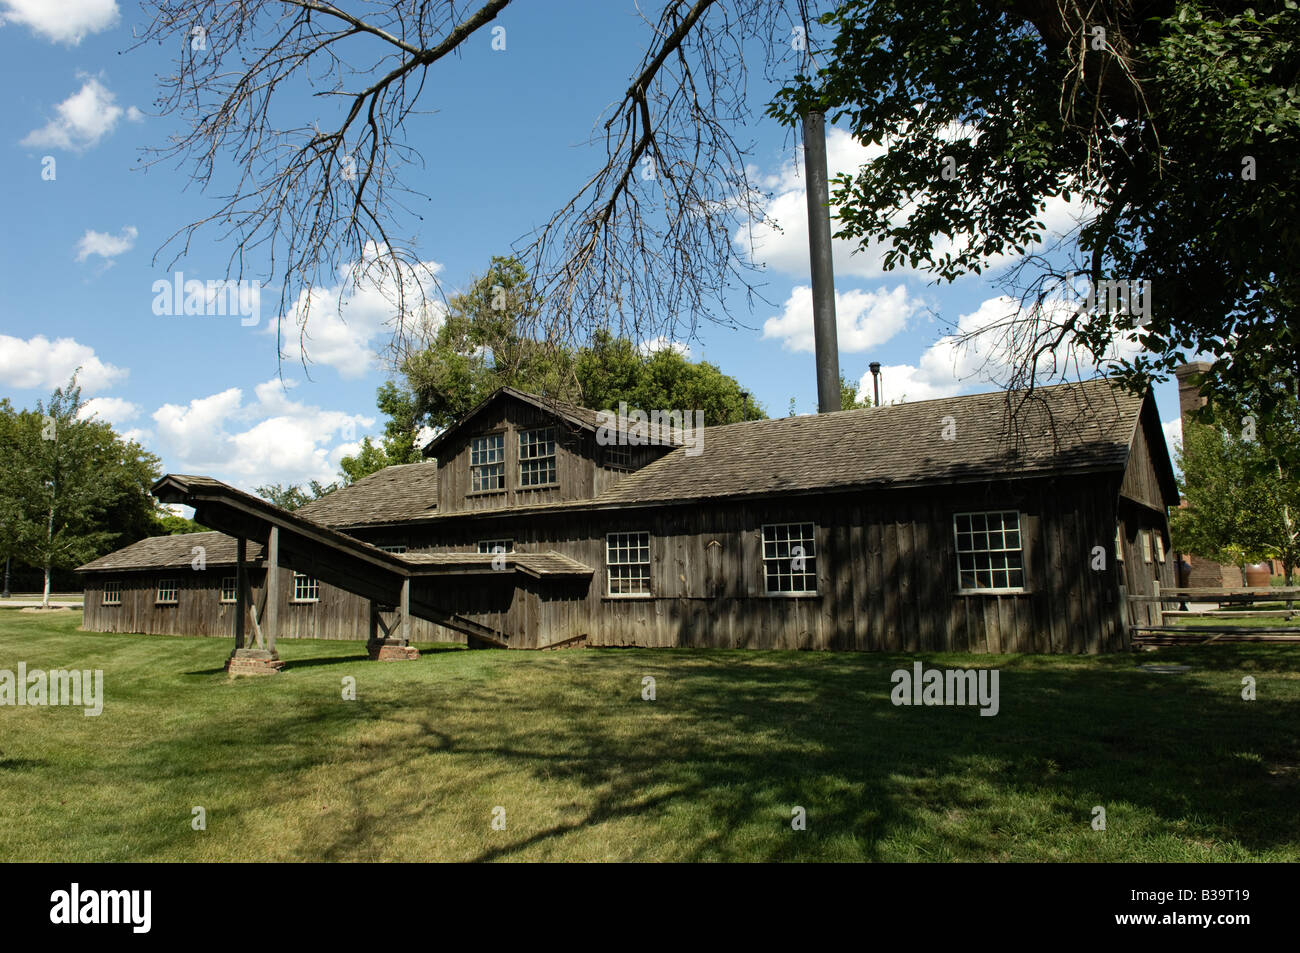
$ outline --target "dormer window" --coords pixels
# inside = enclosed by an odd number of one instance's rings
[[[556,428],[543,428],[541,429],[521,432],[519,436],[519,486],[523,488],[549,485],[557,482],[556,447]]]
[[[473,438],[471,445],[471,491],[475,492],[505,490],[505,467],[504,434],[498,433]]]

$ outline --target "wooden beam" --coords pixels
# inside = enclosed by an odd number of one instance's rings
[[[246,564],[246,539],[240,535],[237,539],[236,554],[236,581],[235,640],[235,646],[237,650],[245,647],[245,613],[248,602],[246,590],[247,585]]]
[[[273,525],[269,532],[265,555],[266,577],[265,583],[266,605],[264,632],[269,651],[275,651],[275,645],[279,632],[279,609],[281,601],[280,585],[279,534],[279,527]]]
[[[411,580],[409,576],[402,578],[401,593],[399,605],[398,624],[403,645],[409,645],[411,627],[409,623],[410,613],[410,592]]]

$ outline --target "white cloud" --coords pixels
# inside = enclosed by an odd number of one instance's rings
[[[638,345],[638,349],[643,356],[649,356],[661,350],[669,350],[689,359],[692,351],[688,345],[682,342],[671,340],[665,336],[661,335],[642,342]]]
[[[1162,422],[1162,428],[1171,459],[1174,459],[1176,447],[1182,440],[1182,425],[1181,416],[1168,421]]]
[[[810,272],[806,190],[802,167],[802,152],[801,148],[773,175],[756,174],[757,180],[772,196],[765,208],[767,220],[740,227],[733,237],[737,245],[756,263],[787,274],[805,278]],[[886,245],[873,241],[860,251],[858,241],[832,239],[833,270],[837,276],[875,279],[887,274],[903,276],[919,274],[918,270],[904,264],[887,273],[882,267]],[[862,165],[884,153],[886,145],[864,147],[844,130],[833,127],[827,130],[827,166],[830,179],[842,173],[855,174]],[[1081,208],[1078,199],[1068,203],[1056,197],[1048,199],[1041,217],[1045,242],[1067,233],[1073,228]],[[985,262],[986,270],[997,269],[1019,256],[1002,255],[990,258]],[[959,244],[941,236],[935,240],[935,250],[938,255],[954,248]],[[912,211],[905,208],[894,213],[892,220],[899,225],[907,220]],[[832,206],[832,231],[838,230],[837,209]]]
[[[246,403],[239,387],[189,401],[187,405],[165,404],[152,415],[156,426],[155,444],[172,471],[209,474],[250,487],[272,483],[303,483],[315,479],[327,484],[336,478],[339,458],[356,449],[359,432],[375,423],[374,418],[328,410],[290,399],[284,388],[298,385],[274,379],[255,386],[253,402]]]
[[[36,33],[54,42],[76,45],[87,35],[100,32],[115,25],[120,17],[116,0],[0,0],[0,25],[10,21],[28,26]]]
[[[79,414],[79,418],[86,419],[97,416],[104,421],[110,423],[116,430],[122,423],[132,420],[140,414],[140,407],[136,404],[122,398],[108,397],[96,397],[85,402]]]
[[[78,380],[84,394],[88,395],[104,389],[127,376],[128,370],[101,361],[95,354],[93,348],[79,343],[71,338],[59,338],[52,342],[39,334],[27,340],[0,334],[0,383],[19,389],[51,389],[66,384],[73,372],[80,368]]]
[[[886,402],[902,400],[916,401],[987,389],[989,385],[1006,386],[1013,358],[1008,351],[1008,339],[999,328],[1021,319],[1020,303],[1015,299],[1002,295],[984,300],[975,311],[960,316],[954,333],[943,336],[923,352],[917,364],[890,365],[882,368],[882,399]],[[1041,384],[1052,383],[1073,375],[1088,376],[1097,366],[1083,347],[1074,347],[1068,339],[1059,349],[1054,365],[1050,356],[1040,361],[1037,381]],[[1134,337],[1128,335],[1111,348],[1110,359],[1133,356],[1142,350]],[[1049,312],[1067,308],[1064,300],[1052,299],[1045,306]],[[864,375],[863,386],[870,388],[869,375]]]
[[[372,267],[358,279],[352,278],[350,268],[343,268],[338,284],[302,293],[286,314],[279,344],[283,350],[297,349],[299,338],[311,362],[333,366],[341,376],[354,380],[378,368],[378,357],[371,343],[394,332],[399,309],[399,289],[405,293],[405,307],[409,310],[417,306],[423,296],[426,306],[425,314],[407,318],[408,324],[423,328],[426,334],[441,324],[441,305],[434,300],[434,277],[443,267],[429,260],[418,269],[401,265],[401,281],[391,274],[382,274]],[[378,246],[368,245],[364,261],[371,267],[379,255]]]
[[[56,106],[56,116],[44,126],[29,133],[20,143],[25,146],[59,148],[82,151],[94,146],[115,128],[124,111],[115,102],[116,96],[102,84],[98,77],[87,77],[80,90]]]
[[[110,261],[115,257],[133,248],[138,234],[138,229],[134,226],[125,226],[118,236],[87,229],[78,244],[77,261],[83,262],[92,255],[97,255]]]
[[[836,293],[836,319],[838,347],[841,352],[856,352],[868,350],[886,342],[905,329],[911,319],[922,306],[920,301],[908,295],[906,288],[900,284],[892,290],[881,288],[874,291],[853,290]],[[788,350],[814,352],[812,292],[810,286],[800,285],[793,289],[780,314],[764,321],[763,338],[780,338]]]

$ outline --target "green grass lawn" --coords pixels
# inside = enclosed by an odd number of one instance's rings
[[[891,672],[910,667],[913,657],[852,654],[681,650],[575,650],[546,653],[431,649],[417,662],[369,663],[359,642],[282,641],[286,670],[278,676],[228,680],[221,668],[231,646],[223,640],[79,633],[80,612],[42,615],[0,609],[0,668],[102,668],[106,698],[102,716],[85,718],[80,708],[0,707],[0,860],[843,860],[1300,861],[1300,649],[1284,645],[1224,645],[1105,657],[925,656],[927,666],[1000,668],[1000,714],[982,718],[974,708],[892,706]],[[1186,674],[1154,674],[1138,665],[1173,662],[1192,666]],[[1256,678],[1258,700],[1241,699],[1242,676]],[[657,679],[657,700],[641,700],[642,677]],[[807,831],[791,830],[791,810],[806,808]],[[190,829],[194,806],[206,808],[207,830]],[[1093,806],[1105,807],[1107,830],[1092,830]],[[357,701],[341,699],[344,677],[356,678]],[[505,807],[506,830],[490,827],[496,806]]]

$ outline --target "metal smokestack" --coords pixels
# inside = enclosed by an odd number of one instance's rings
[[[874,399],[873,406],[879,407],[881,398],[880,393],[880,374],[881,364],[878,362],[870,362],[869,369],[873,377]]]
[[[828,179],[824,122],[824,113],[813,110],[804,115],[803,132],[810,249],[816,366],[820,414],[840,410],[841,402],[829,208]]]

